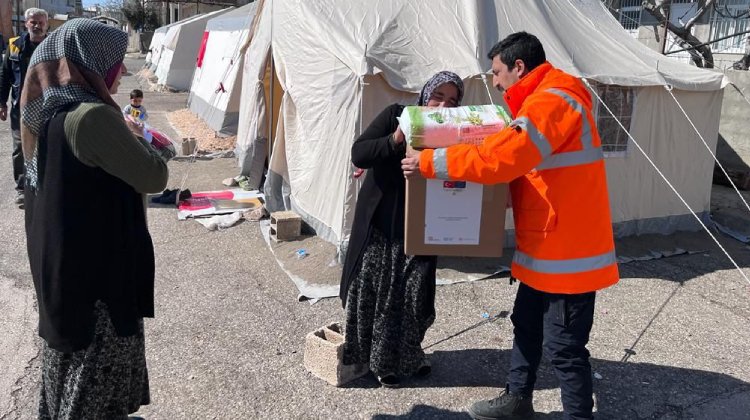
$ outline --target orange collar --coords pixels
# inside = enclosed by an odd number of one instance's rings
[[[504,94],[504,98],[510,109],[512,116],[517,114],[526,98],[535,91],[548,72],[554,68],[549,62],[545,62],[534,69],[523,77],[509,88],[508,88]]]

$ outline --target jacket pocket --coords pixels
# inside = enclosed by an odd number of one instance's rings
[[[514,222],[516,230],[523,231],[528,231],[547,232],[556,230],[557,220],[557,216],[554,210],[551,207],[546,209],[514,209]]]

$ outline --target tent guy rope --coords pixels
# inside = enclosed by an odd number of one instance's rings
[[[680,200],[691,213],[716,244],[723,252],[739,272],[742,277],[750,284],[750,279],[739,266],[701,219],[690,206],[683,197],[648,155],[640,145],[603,100],[586,78],[580,78],[584,83],[612,117],[618,124],[637,148]]]
[[[480,75],[486,90],[488,97],[489,100],[492,105],[495,105],[490,91],[489,86],[487,82],[487,75],[484,73],[480,74]]]
[[[744,93],[742,89],[740,89],[737,85],[733,83],[728,83],[732,86],[733,86],[746,102],[750,105],[750,101]]]
[[[750,213],[750,206],[745,199],[721,163],[691,119],[688,115],[683,107],[674,94],[672,86],[668,85],[663,86],[673,99],[704,145],[724,174]]]

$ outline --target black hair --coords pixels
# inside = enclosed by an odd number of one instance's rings
[[[492,60],[497,56],[501,62],[509,68],[519,59],[523,61],[529,72],[546,61],[546,55],[543,46],[537,37],[526,32],[517,32],[508,36],[494,45],[488,54],[488,58]]]
[[[130,92],[130,99],[141,98],[143,98],[143,92],[139,89],[135,89]]]

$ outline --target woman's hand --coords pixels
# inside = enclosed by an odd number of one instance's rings
[[[403,132],[400,128],[400,126],[398,126],[393,134],[394,141],[396,144],[400,144],[404,142],[405,140],[405,136]]]
[[[402,170],[404,174],[405,178],[410,178],[418,176],[421,176],[420,167],[420,152],[415,152],[412,154],[408,154],[401,162]]]

